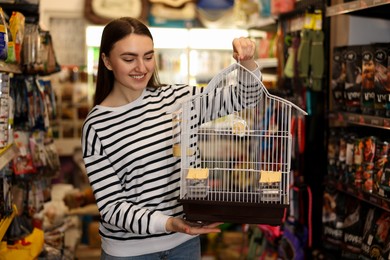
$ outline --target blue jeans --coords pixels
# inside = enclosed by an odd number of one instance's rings
[[[118,257],[109,255],[102,250],[101,260],[199,260],[201,259],[200,240],[199,236],[198,236],[170,250],[153,253],[139,256],[122,257]]]

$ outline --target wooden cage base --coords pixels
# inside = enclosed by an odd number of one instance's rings
[[[230,202],[220,201],[198,200],[180,199],[179,201],[183,206],[187,221],[202,222],[218,222],[244,224],[265,224],[277,226],[282,224],[284,219],[286,209],[288,205],[283,204],[261,203]]]

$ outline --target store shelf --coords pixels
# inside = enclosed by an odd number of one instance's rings
[[[263,73],[262,76],[263,76],[262,79],[263,83],[265,81],[272,82],[276,82],[278,78],[278,76],[273,74],[271,74]]]
[[[382,209],[386,211],[390,212],[390,199],[371,193],[369,193],[355,187],[353,187],[334,181],[329,181],[329,184],[335,186],[337,190],[344,193],[359,199],[360,200]]]
[[[10,73],[19,74],[21,73],[21,69],[19,65],[15,64],[5,63],[7,62],[1,61],[0,62],[0,71]]]
[[[18,153],[18,148],[13,144],[12,144],[0,150],[0,169],[3,169]]]
[[[390,118],[386,118],[368,115],[361,114],[357,114],[345,112],[334,112],[329,115],[330,119],[345,123],[364,126],[379,128],[390,130]]]
[[[26,18],[26,22],[31,23],[38,22],[39,20],[39,1],[35,1],[36,3],[33,1],[18,1],[17,3],[11,1],[10,3],[1,3],[1,8],[9,15],[11,15],[13,11],[17,11],[22,13],[25,17]],[[32,3],[27,3],[27,2],[31,2]],[[23,2],[21,3],[18,2]]]
[[[327,17],[356,12],[362,10],[367,10],[371,8],[378,7],[384,5],[390,4],[390,0],[357,0],[349,2],[333,5],[326,8],[326,15]],[[376,17],[379,13],[376,9]],[[388,17],[388,13],[387,11],[387,15]],[[384,15],[386,12],[385,10]]]
[[[248,30],[254,30],[267,31],[271,31],[276,32],[277,30],[277,19],[278,18],[270,16],[272,17],[268,17],[259,19],[254,23],[249,25]]]
[[[277,66],[277,59],[275,58],[261,58],[263,59],[258,59],[257,62],[259,66],[261,69],[264,68],[276,68]]]

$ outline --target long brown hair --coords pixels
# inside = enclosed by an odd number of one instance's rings
[[[94,97],[94,105],[98,105],[106,98],[113,88],[114,82],[114,73],[106,68],[102,59],[103,52],[108,57],[115,43],[127,36],[134,33],[134,34],[143,35],[150,37],[153,41],[152,35],[149,29],[145,24],[138,20],[134,18],[128,17],[123,17],[111,21],[104,27],[102,35],[101,40],[99,55],[97,76],[96,89]],[[155,69],[153,75],[149,81],[147,87],[159,87],[160,85],[157,69]]]

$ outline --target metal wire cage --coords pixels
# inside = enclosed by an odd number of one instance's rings
[[[270,94],[262,83],[260,78],[236,62],[222,71],[212,79],[202,94],[194,96],[189,100],[183,103],[179,110],[173,113],[174,149],[174,156],[181,156],[181,187],[179,200],[182,204],[188,220],[194,221],[246,223],[258,223],[277,225],[281,223],[285,210],[289,203],[290,167],[292,143],[291,126],[292,107],[302,114],[307,113],[289,101]]]

